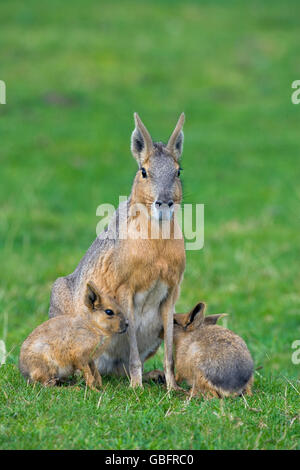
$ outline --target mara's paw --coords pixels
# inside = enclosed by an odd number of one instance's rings
[[[139,388],[143,389],[142,379],[139,375],[137,376],[132,376],[130,380],[130,387],[133,388]]]
[[[158,384],[165,384],[166,382],[165,375],[163,371],[156,369],[157,370],[153,370],[145,374],[144,373],[143,380],[147,382],[152,381]]]
[[[177,384],[173,375],[172,375],[168,377],[166,375],[166,382],[167,390],[170,391],[175,391],[186,392],[184,389]]]

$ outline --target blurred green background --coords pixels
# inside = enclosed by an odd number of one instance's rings
[[[129,142],[133,126],[133,111],[139,113],[155,140],[167,141],[180,113],[186,113],[184,154],[182,160],[185,203],[205,203],[205,244],[202,251],[187,251],[187,267],[176,311],[185,311],[199,300],[207,301],[208,313],[229,312],[228,326],[245,338],[260,370],[258,395],[267,386],[269,405],[287,386],[295,401],[299,398],[299,366],[292,363],[292,342],[300,338],[300,302],[299,133],[300,107],[291,103],[291,83],[300,77],[299,49],[300,5],[296,0],[246,3],[242,1],[95,1],[49,2],[8,0],[0,5],[0,79],[7,83],[7,104],[0,107],[0,338],[4,339],[9,353],[6,366],[1,367],[3,387],[15,383],[11,409],[18,407],[18,400],[26,388],[16,368],[20,345],[32,329],[47,318],[51,285],[57,277],[72,272],[96,235],[96,207],[103,202],[117,205],[119,195],[128,195],[137,166],[130,153]],[[6,416],[2,446],[37,447],[36,437],[29,437],[12,423],[10,415]],[[146,440],[133,444],[126,441],[106,440],[102,446],[176,448],[170,428],[170,440],[151,444]],[[207,439],[206,448],[233,447],[243,441],[228,435],[228,444]],[[295,446],[300,435],[298,426],[295,441],[287,431],[278,446]],[[95,443],[81,444],[75,441],[62,441],[61,447],[95,446]],[[254,446],[257,436],[257,421],[253,423],[253,439],[240,445]],[[145,367],[161,366],[161,353]],[[201,437],[194,437],[192,448],[201,448]],[[177,441],[178,449],[190,445],[188,441]],[[278,434],[276,418],[269,417]],[[294,432],[299,416],[288,432]],[[274,435],[269,446],[277,447]],[[278,389],[269,383],[278,379]],[[127,394],[127,384],[123,384],[123,394]]]

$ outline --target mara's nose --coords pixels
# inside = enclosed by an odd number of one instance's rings
[[[174,205],[174,201],[172,200],[167,201],[169,202],[163,202],[162,200],[157,200],[155,203],[155,207],[158,209],[164,204],[168,205],[169,209],[170,208]]]

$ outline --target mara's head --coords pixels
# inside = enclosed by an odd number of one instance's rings
[[[135,128],[132,134],[131,141],[131,151],[138,164],[139,168],[135,178],[132,195],[135,203],[143,204],[150,210],[152,217],[158,220],[170,220],[173,216],[175,204],[181,204],[182,196],[182,188],[180,178],[180,172],[181,170],[179,161],[182,153],[184,136],[182,129],[185,117],[182,113],[172,134],[167,144],[153,142],[149,133],[137,113],[134,114],[135,124]]]
[[[97,323],[98,326],[105,335],[111,335],[117,333],[125,333],[128,327],[128,323],[116,302],[108,296],[100,292],[92,282],[88,282],[86,289],[86,292],[84,301],[89,310],[92,320]]]
[[[194,331],[201,327],[211,325],[215,325],[219,319],[227,315],[223,313],[222,314],[218,314],[206,316],[204,314],[206,306],[204,302],[199,302],[201,303],[196,304],[193,309],[189,312],[184,314],[174,314],[174,332],[175,336],[181,333],[186,333]]]

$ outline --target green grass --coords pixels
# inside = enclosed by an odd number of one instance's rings
[[[105,379],[103,392],[99,393],[86,390],[83,384],[73,387],[59,387],[53,390],[37,386],[25,385],[14,366],[3,366],[0,400],[1,405],[0,448],[45,449],[79,448],[92,449],[221,449],[295,448],[299,443],[299,425],[297,431],[297,421],[299,414],[299,396],[288,382],[277,378],[267,379],[258,376],[255,396],[249,399],[203,400],[188,400],[185,396],[174,393],[168,395],[163,387],[146,384],[143,392],[130,389],[126,379]]]
[[[7,85],[7,105],[0,105],[0,339],[4,339],[9,353],[6,364],[0,368],[0,448],[209,449],[300,448],[299,366],[292,363],[292,341],[300,339],[299,134],[300,106],[291,105],[291,82],[300,78],[299,60],[300,6],[298,0],[278,1],[264,4],[258,0],[246,5],[244,1],[115,1],[113,7],[107,2],[75,0],[71,3],[10,0],[0,4],[0,77]],[[255,377],[254,396],[246,399],[200,400],[187,401],[185,396],[173,394],[167,396],[164,388],[146,384],[144,391],[135,392],[128,387],[127,380],[105,379],[103,394],[87,391],[81,381],[77,388],[63,387],[51,390],[27,386],[17,370],[19,347],[32,329],[47,318],[50,288],[56,278],[73,270],[95,237],[97,206],[103,202],[117,204],[119,195],[128,195],[136,166],[129,150],[129,139],[133,126],[133,112],[138,111],[155,139],[166,141],[182,109],[186,114],[184,155],[182,160],[185,202],[205,203],[205,245],[203,250],[187,252],[187,267],[176,311],[184,311],[199,300],[207,301],[208,313],[229,312],[228,326],[246,339],[257,366],[262,366]],[[146,365],[146,370],[162,366],[162,351]]]

